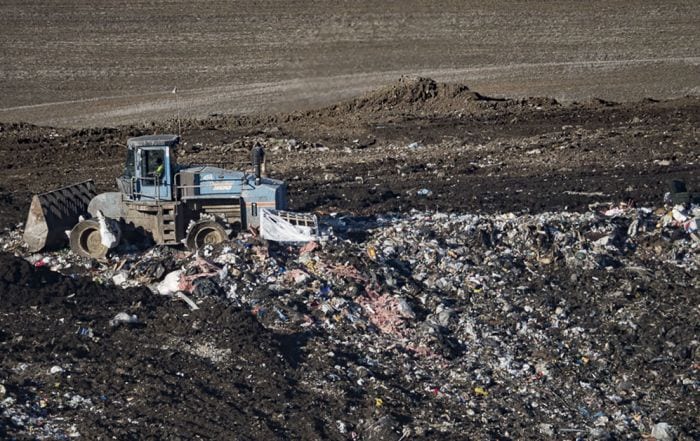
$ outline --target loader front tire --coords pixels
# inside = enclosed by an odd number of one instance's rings
[[[104,259],[108,253],[108,248],[102,244],[99,223],[94,220],[84,220],[76,225],[70,232],[70,248],[74,253],[83,257],[98,259]]]
[[[195,251],[207,245],[215,245],[224,241],[229,237],[222,225],[215,221],[209,220],[200,221],[193,225],[189,231],[186,238],[186,245],[188,249]]]

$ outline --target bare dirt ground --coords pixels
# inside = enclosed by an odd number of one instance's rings
[[[174,117],[179,106],[184,117],[203,117],[211,113],[262,113],[317,108],[390,83],[403,74],[429,76],[437,80],[464,83],[488,95],[513,97],[550,96],[562,101],[583,100],[595,97],[619,101],[653,98],[672,98],[698,93],[699,35],[700,12],[693,1],[575,2],[562,0],[542,3],[528,1],[452,2],[409,1],[332,3],[263,1],[254,3],[166,1],[123,2],[107,1],[91,6],[74,1],[4,2],[0,24],[2,49],[0,58],[0,121],[24,121],[46,125],[79,127],[108,126]],[[179,98],[169,93],[175,85],[180,89]]]

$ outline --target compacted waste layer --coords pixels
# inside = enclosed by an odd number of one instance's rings
[[[548,212],[537,214],[449,214],[420,211],[399,215],[357,217],[336,215],[323,218],[324,235],[321,241],[297,246],[277,244],[247,234],[194,254],[174,248],[122,246],[105,262],[84,260],[64,251],[25,256],[20,239],[21,229],[7,230],[2,237],[0,344],[3,353],[0,433],[6,437],[67,438],[72,436],[138,438],[238,436],[244,439],[326,438],[331,439],[525,439],[696,438],[700,356],[699,343],[697,207],[636,208],[622,204],[578,212]]]

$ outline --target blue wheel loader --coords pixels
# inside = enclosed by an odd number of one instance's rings
[[[67,239],[72,251],[84,257],[103,258],[125,230],[146,235],[157,244],[172,245],[183,244],[193,251],[207,244],[217,244],[250,227],[259,227],[263,210],[285,210],[287,206],[287,188],[285,182],[261,176],[264,153],[260,145],[252,150],[253,172],[231,170],[210,165],[194,166],[178,166],[176,159],[179,137],[175,135],[147,135],[128,139],[126,164],[123,175],[117,178],[118,191],[96,194],[94,182],[89,181],[34,196],[25,226],[24,239],[30,252],[64,246]],[[315,216],[295,214],[291,222],[317,229]]]

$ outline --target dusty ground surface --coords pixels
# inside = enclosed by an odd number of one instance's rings
[[[0,421],[0,436],[27,439],[80,433],[85,439],[179,439],[237,437],[241,439],[353,439],[414,439],[495,439],[647,437],[655,423],[669,422],[681,439],[697,439],[698,371],[697,251],[683,234],[655,235],[652,222],[648,239],[632,241],[599,267],[572,268],[562,253],[548,266],[530,256],[502,262],[486,243],[460,242],[472,272],[499,273],[521,291],[479,288],[468,281],[467,297],[411,281],[400,263],[382,257],[374,263],[360,257],[370,242],[380,248],[381,238],[354,237],[359,245],[340,244],[323,251],[318,259],[350,263],[385,284],[389,275],[418,291],[404,294],[416,311],[415,330],[436,305],[418,300],[422,290],[461,310],[459,315],[489,337],[465,351],[449,339],[428,344],[440,357],[426,361],[407,353],[375,329],[338,326],[335,332],[322,327],[283,332],[273,322],[254,319],[250,304],[233,305],[205,295],[197,296],[202,310],[191,312],[181,303],[155,296],[144,288],[119,289],[99,278],[106,269],[98,265],[82,272],[89,278],[59,275],[7,254],[2,254],[0,327],[1,375],[7,412]],[[626,202],[659,207],[669,179],[684,179],[697,189],[700,165],[697,132],[700,102],[696,97],[619,104],[598,100],[562,105],[546,97],[517,100],[487,98],[460,85],[445,85],[426,79],[405,79],[358,98],[314,111],[244,117],[224,116],[184,121],[180,163],[248,160],[248,149],[257,139],[266,143],[271,175],[288,180],[292,208],[326,214],[337,211],[361,215],[405,214],[412,209],[464,213],[587,211],[590,203]],[[127,136],[177,132],[177,122],[169,122],[89,129],[61,129],[9,123],[0,125],[0,220],[7,229],[23,221],[31,193],[93,178],[101,190],[112,189],[122,166]],[[512,345],[517,366],[547,358],[547,375],[534,368],[523,377],[489,371],[503,345]],[[442,246],[458,237],[422,225],[414,239]],[[576,338],[542,324],[561,307]],[[529,341],[526,334],[512,333],[523,319],[548,336],[548,343]],[[139,315],[144,325],[111,327],[109,320],[122,310]],[[286,297],[263,290],[256,293],[271,304]],[[361,352],[346,336],[364,341],[374,352]],[[353,369],[370,382],[359,388]],[[334,288],[338,294],[352,285],[342,280]],[[294,259],[278,260],[279,265],[298,265]],[[281,305],[289,315],[298,305]],[[599,239],[593,227],[590,241]]]
[[[173,117],[178,106],[185,117],[203,117],[211,113],[265,113],[323,106],[394,81],[401,74],[416,74],[469,84],[481,92],[497,96],[551,96],[563,101],[597,97],[620,101],[672,98],[698,93],[698,66],[700,58],[699,11],[695,1],[681,0],[619,2],[559,0],[542,3],[527,1],[410,1],[329,3],[260,1],[250,2],[133,1],[127,4],[110,0],[88,5],[70,0],[25,2],[5,1],[0,22],[0,121],[27,121],[44,125],[82,127],[113,125]],[[177,98],[169,93],[176,85],[181,90]]]

